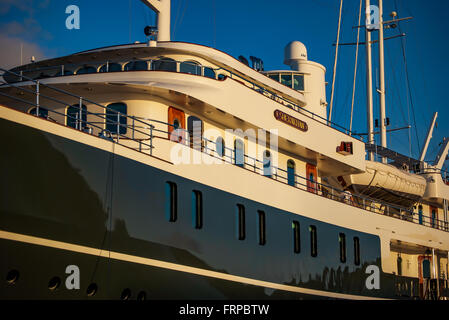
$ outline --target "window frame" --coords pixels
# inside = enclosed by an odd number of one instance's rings
[[[290,159],[287,162],[287,184],[291,186],[296,186],[296,164],[294,160]],[[293,181],[290,179],[293,178]],[[292,165],[289,165],[290,164]],[[291,171],[292,170],[294,171]],[[294,183],[291,183],[292,182]]]
[[[299,254],[301,252],[300,225],[299,221],[295,220],[294,219],[292,223],[293,235],[293,251],[295,254]]]
[[[272,176],[272,159],[271,152],[268,150],[264,150],[263,155],[263,175],[271,178]]]
[[[310,247],[311,251],[310,253],[312,257],[317,257],[318,253],[317,236],[317,229],[315,225],[311,225],[309,226],[310,240]]]
[[[353,237],[354,245],[354,263],[357,267],[358,266],[360,265],[360,241],[359,237]]]
[[[339,233],[338,239],[339,241],[339,250],[340,262],[342,263],[346,263],[347,258],[346,239],[346,235],[343,233]]]
[[[226,153],[226,151],[225,140],[223,139],[224,138],[220,136],[216,138],[215,145],[215,150],[218,156],[220,157],[224,157]],[[221,146],[220,148],[219,150],[219,146]]]
[[[192,219],[193,227],[196,229],[202,229],[203,227],[203,196],[201,191],[197,190],[193,190],[192,193]]]
[[[182,73],[194,75],[202,76],[202,68],[201,64],[195,61],[191,60],[187,60],[179,63],[179,72]],[[193,73],[183,70],[182,71],[183,66],[187,66],[189,65],[193,66],[193,67],[197,73]]]
[[[246,236],[246,232],[245,215],[245,206],[242,204],[237,204],[236,207],[236,233],[237,239],[242,241],[245,240]]]
[[[266,215],[264,211],[263,210],[259,210],[257,211],[258,215],[258,241],[259,245],[264,246],[266,243]]]
[[[244,168],[245,162],[245,145],[244,140],[240,139],[241,138],[236,138],[234,141],[234,164],[240,167]],[[241,162],[243,163],[237,163],[237,150],[242,151],[238,153],[240,154],[241,152],[241,159],[240,158],[238,159],[243,161]],[[238,143],[241,144],[242,149],[237,149],[237,145]]]
[[[105,111],[105,129],[111,133],[111,134],[124,135],[127,133],[128,108],[127,104],[123,102],[115,102],[107,105]],[[119,110],[114,110],[113,105],[123,105],[125,108],[125,112],[117,111]],[[119,128],[119,132],[117,132],[117,112],[122,114],[119,117],[120,126]],[[112,121],[115,123],[111,124],[108,123],[109,119],[112,119],[112,117],[114,117],[116,118]],[[111,127],[114,126],[114,130],[110,130]],[[112,111],[108,109],[112,109],[114,111]]]
[[[166,181],[165,186],[165,212],[166,220],[169,222],[176,222],[178,216],[177,215],[178,203],[177,188],[177,184],[174,182],[170,181]]]

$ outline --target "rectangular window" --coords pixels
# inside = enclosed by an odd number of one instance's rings
[[[311,251],[311,255],[312,257],[316,257],[317,255],[317,230],[315,226],[311,225],[310,227],[309,225],[310,239]]]
[[[292,86],[292,74],[281,74],[281,84],[283,84],[291,88]]]
[[[243,205],[239,204],[237,204],[237,213],[236,217],[237,221],[237,238],[240,240],[244,240],[245,238],[245,209]]]
[[[266,229],[265,216],[265,212],[259,210],[258,213],[259,226],[258,231],[259,244],[261,245],[265,245],[266,241]]]
[[[346,244],[345,235],[344,233],[340,233],[339,235],[339,239],[340,255],[340,261],[343,263],[347,262],[346,261]]]
[[[354,237],[354,264],[356,265],[360,265],[360,244],[359,239],[358,237]]]
[[[279,74],[269,74],[268,76],[272,79],[278,82],[279,82]]]
[[[293,239],[294,249],[294,253],[300,253],[300,225],[298,221],[293,221],[292,225],[293,233]]]
[[[304,91],[304,75],[294,75],[293,86],[293,87],[295,90]]]
[[[177,186],[175,183],[171,182],[166,182],[165,191],[166,202],[165,209],[166,219],[170,222],[175,222],[177,218]]]
[[[200,191],[196,190],[195,189],[192,193],[192,219],[194,228],[199,229],[201,229],[203,225],[203,211],[202,194]]]

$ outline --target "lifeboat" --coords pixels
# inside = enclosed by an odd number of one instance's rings
[[[398,168],[392,165],[371,161],[366,161],[366,172],[359,174],[355,174],[337,177],[342,187],[355,193],[379,199],[385,202],[407,207],[411,207],[415,202],[422,198],[426,190],[426,179],[423,177]]]

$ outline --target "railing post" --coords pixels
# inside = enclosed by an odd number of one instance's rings
[[[135,119],[133,116],[132,121],[132,129],[133,127],[132,134],[132,140],[135,140]]]
[[[150,125],[150,155],[152,155],[153,143],[153,125]]]
[[[40,103],[39,99],[40,91],[39,85],[39,81],[37,81],[36,84],[36,116],[39,117],[39,101]]]
[[[119,142],[120,128],[120,114],[121,113],[117,112],[117,143]]]
[[[81,131],[83,126],[82,125],[82,97],[80,97],[79,106],[79,115],[77,123],[78,121],[78,130],[80,130]]]

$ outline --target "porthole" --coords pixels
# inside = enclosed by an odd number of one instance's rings
[[[146,300],[146,293],[145,291],[141,291],[141,293],[140,291],[137,297],[137,300],[142,301]]]
[[[88,287],[86,292],[87,294],[87,296],[91,297],[95,295],[98,289],[97,285],[95,283],[91,283]]]
[[[19,277],[19,272],[16,270],[13,270],[9,271],[6,277],[6,282],[11,285],[13,285],[18,281]]]
[[[58,277],[54,277],[52,278],[51,278],[48,284],[48,289],[52,291],[58,289],[61,283],[61,279]]]
[[[131,297],[131,290],[128,288],[127,288],[123,290],[121,296],[121,300],[129,300]]]

